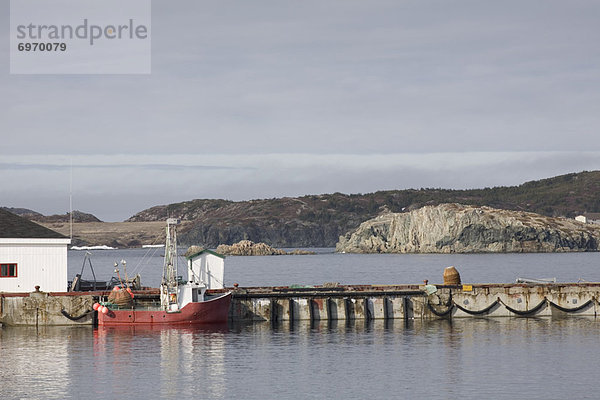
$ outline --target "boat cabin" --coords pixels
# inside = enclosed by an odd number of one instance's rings
[[[213,251],[205,249],[202,249],[186,256],[188,263],[188,282],[197,282],[202,285],[204,285],[206,289],[224,289],[224,256]]]
[[[187,262],[187,279],[177,285],[176,295],[173,299],[168,299],[168,306],[169,311],[177,311],[183,308],[186,304],[207,301],[206,290],[217,289],[224,289],[224,256],[212,251],[194,246],[187,251],[185,255]]]

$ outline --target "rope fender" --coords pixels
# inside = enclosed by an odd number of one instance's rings
[[[476,311],[467,309],[458,304],[451,298],[449,302],[444,306],[448,307],[446,311],[441,312],[435,309],[433,305],[427,300],[427,306],[432,313],[439,317],[444,317],[450,314],[454,306],[465,313],[472,315],[481,315],[489,313],[493,308],[500,304],[504,305],[507,310],[519,316],[525,316],[534,314],[541,310],[547,303],[551,306],[566,313],[574,313],[582,310],[595,303],[595,297],[589,300],[580,306],[573,308],[565,308],[549,300],[545,297],[538,305],[528,310],[517,310],[509,306],[498,297],[497,300],[484,309]]]
[[[477,311],[469,310],[461,306],[455,302],[454,303],[455,306],[460,310],[468,314],[473,315],[481,315],[489,313],[489,312],[499,304],[499,303],[498,299],[491,304],[487,307],[481,310]]]
[[[513,313],[521,316],[525,316],[534,314],[541,310],[546,304],[547,300],[544,296],[544,298],[538,305],[534,307],[529,310],[520,311],[512,308],[506,304],[505,304],[499,297],[497,301],[504,305],[506,309]]]
[[[580,311],[586,308],[592,304],[593,304],[595,299],[593,298],[592,298],[585,303],[578,307],[572,308],[566,308],[558,305],[549,300],[548,301],[549,304],[559,310],[568,313],[572,313]]]
[[[95,311],[92,310],[89,310],[83,313],[82,315],[75,317],[72,316],[63,309],[61,309],[61,314],[67,318],[73,321],[76,321],[82,319],[91,313]]]
[[[449,305],[446,311],[442,312],[437,311],[429,301],[427,301],[427,305],[430,311],[434,314],[439,317],[444,317],[450,314],[453,308],[454,304],[453,302]]]
[[[427,298],[427,305],[430,311],[434,314],[439,317],[445,317],[449,315],[452,311],[453,308],[455,304],[453,300],[452,293],[452,291],[450,291],[448,300],[446,303],[441,305],[448,307],[445,311],[441,312],[436,310],[430,302],[429,298]]]

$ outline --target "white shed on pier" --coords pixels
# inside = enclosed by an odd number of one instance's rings
[[[70,239],[56,232],[0,208],[0,292],[33,292],[36,286],[40,286],[40,290],[46,292],[67,292],[67,247],[70,243]]]

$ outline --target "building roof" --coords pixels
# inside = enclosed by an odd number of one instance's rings
[[[2,209],[0,209],[0,238],[39,239],[49,239],[47,238],[66,239],[64,235],[42,226],[29,220]]]
[[[224,259],[226,257],[225,256],[214,251],[208,249],[204,249],[198,246],[191,246],[183,256],[189,260],[190,260],[204,253],[211,254]]]

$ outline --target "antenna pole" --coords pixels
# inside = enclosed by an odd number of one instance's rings
[[[73,163],[71,158],[70,173],[70,192],[69,196],[70,208],[69,216],[71,217],[69,218],[70,224],[70,238],[72,242],[73,236],[73,214],[72,195],[72,191],[73,171]]]

